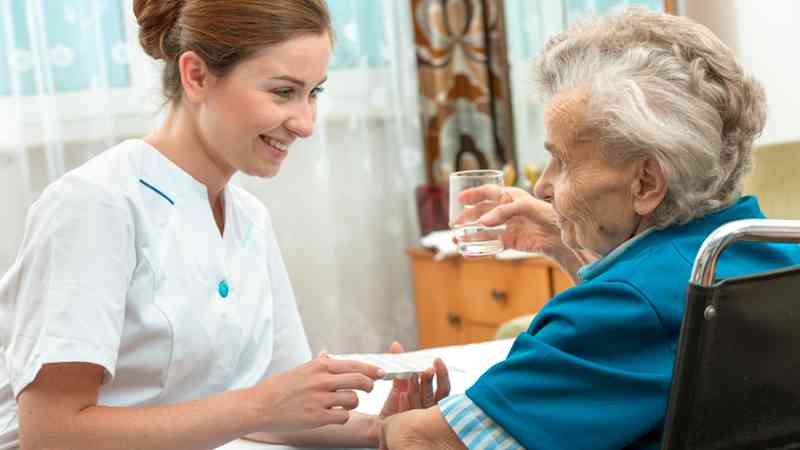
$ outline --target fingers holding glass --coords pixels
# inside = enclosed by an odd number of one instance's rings
[[[501,171],[492,170],[459,171],[450,175],[450,224],[454,232],[460,253],[466,256],[478,256],[491,255],[502,251],[503,247],[501,239],[502,227],[487,227],[479,222],[479,218],[497,205],[503,194],[503,175]]]

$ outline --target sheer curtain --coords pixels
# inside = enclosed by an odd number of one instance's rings
[[[407,2],[394,0],[329,0],[338,39],[325,92],[321,96],[316,135],[294,145],[278,178],[266,180],[238,176],[233,180],[259,196],[269,208],[313,349],[335,351],[379,351],[396,338],[412,348],[417,345],[410,271],[404,250],[415,242],[418,234],[412,189],[423,180],[422,144],[417,111],[417,91],[411,22]],[[46,185],[65,172],[125,138],[143,136],[159,122],[161,102],[158,65],[146,57],[138,47],[131,0],[0,0],[0,137],[0,219],[0,274],[11,264],[22,237],[26,209]]]
[[[126,137],[143,134],[156,121],[158,82],[158,74],[136,47],[135,29],[131,11],[131,0],[0,0],[0,145],[0,203],[2,210],[0,229],[0,272],[4,272],[12,261],[22,237],[25,212],[45,186],[72,168]]]

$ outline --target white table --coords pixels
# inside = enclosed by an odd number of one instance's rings
[[[428,353],[442,358],[449,369],[451,382],[451,394],[461,394],[474,383],[480,375],[493,365],[506,357],[514,339],[498,340],[483,343],[444,347],[419,351],[419,353]],[[391,382],[377,382],[373,392],[368,394],[358,392],[360,402],[357,411],[372,414],[378,414],[391,387]],[[292,450],[293,447],[260,443],[240,439],[229,443],[219,448],[219,450]]]

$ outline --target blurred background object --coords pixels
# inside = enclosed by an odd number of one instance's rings
[[[800,201],[797,196],[800,192],[800,176],[798,172],[800,168],[800,141],[771,144],[757,147],[754,151],[754,162],[752,171],[745,180],[743,192],[748,195],[755,195],[758,199],[764,213],[768,218],[783,219],[800,219]]]
[[[448,183],[450,171],[447,164],[438,158],[433,165],[433,181],[421,184],[416,189],[416,194],[417,214],[420,226],[420,235],[423,237],[435,231],[449,230],[448,218],[449,214],[449,183]]]
[[[541,174],[542,170],[540,166],[535,163],[531,162],[526,162],[523,167],[524,179],[524,187],[531,191],[532,191]]]

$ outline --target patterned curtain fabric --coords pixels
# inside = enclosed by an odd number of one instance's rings
[[[446,171],[466,168],[471,165],[496,168],[513,161],[513,131],[509,101],[508,74],[506,59],[503,6],[502,0],[412,0],[420,91],[420,100],[428,181],[434,181],[438,167],[444,167]]]
[[[416,95],[416,70],[409,4],[393,0],[329,0],[338,39],[325,89],[321,97],[315,135],[294,145],[279,177],[267,180],[238,177],[233,180],[253,192],[269,206],[313,350],[338,352],[383,351],[394,338],[413,348],[417,345],[409,264],[403,252],[419,237],[412,188],[423,181],[423,156]],[[46,185],[67,171],[125,138],[145,136],[159,121],[162,103],[159,64],[147,58],[139,47],[131,0],[0,0],[0,203],[2,210],[0,225],[0,276],[12,262],[21,240],[27,208]]]

